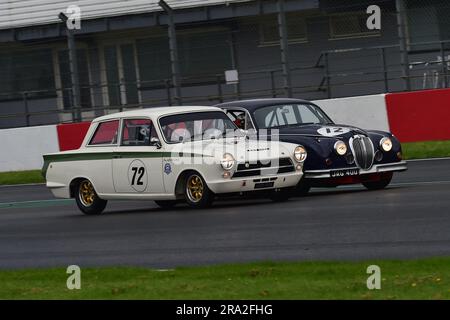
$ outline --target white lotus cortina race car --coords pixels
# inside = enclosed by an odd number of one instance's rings
[[[86,214],[100,214],[106,206],[107,200],[119,199],[134,200],[153,200],[161,207],[172,207],[183,198],[191,207],[206,207],[210,205],[217,194],[244,193],[259,190],[268,190],[273,201],[285,200],[290,193],[283,190],[296,186],[302,177],[303,163],[307,155],[303,147],[295,144],[273,141],[252,140],[240,131],[221,109],[214,107],[166,107],[135,110],[105,116],[95,119],[92,123],[80,148],[76,150],[44,155],[43,174],[54,196],[62,198],[75,198],[79,209]]]

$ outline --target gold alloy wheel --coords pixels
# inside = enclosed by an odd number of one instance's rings
[[[79,193],[80,199],[83,205],[87,207],[91,206],[93,204],[96,197],[96,193],[93,186],[91,182],[87,180],[84,180],[80,185],[79,189]]]
[[[198,202],[202,199],[204,190],[204,188],[202,180],[198,175],[193,175],[191,176],[190,176],[187,182],[187,187],[186,187],[189,200],[193,202]]]

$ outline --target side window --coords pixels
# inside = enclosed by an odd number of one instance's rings
[[[100,123],[97,128],[89,144],[93,146],[98,145],[106,145],[117,144],[118,133],[119,127],[119,120],[109,121]]]
[[[274,110],[267,113],[267,114],[264,122],[266,127],[270,127],[277,126],[279,125],[277,117],[276,110]]]
[[[308,107],[303,105],[299,105],[298,108],[301,118],[302,122],[305,123],[316,123],[318,122],[318,118]]]
[[[298,123],[297,122],[293,107],[290,105],[285,105],[287,106],[277,107],[266,115],[265,122],[266,127],[281,126]]]
[[[156,138],[158,137],[155,129],[150,119],[125,119],[124,121],[122,137],[122,146],[149,146],[152,138]]]
[[[238,128],[245,130],[253,129],[252,122],[251,124],[250,116],[245,112],[247,111],[237,110],[227,110],[227,114],[230,119],[235,123]]]
[[[293,124],[297,123],[297,120],[294,111],[293,107],[291,105],[287,105],[280,108],[278,108],[277,111],[281,124],[282,125],[286,125]]]

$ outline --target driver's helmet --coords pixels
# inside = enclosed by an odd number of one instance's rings
[[[241,129],[245,129],[246,126],[245,119],[246,118],[244,113],[242,113],[238,115],[237,116],[234,122],[237,126],[237,127]]]

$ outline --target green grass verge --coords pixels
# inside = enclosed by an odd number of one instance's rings
[[[426,142],[402,143],[403,152],[405,159],[422,159],[429,158],[450,157],[450,141],[430,141]]]
[[[29,171],[6,172],[0,173],[0,185],[9,185],[22,184],[41,183],[46,182],[42,176],[41,170],[31,170]]]
[[[83,268],[81,272],[81,290],[68,290],[66,286],[67,275],[65,269],[54,269],[7,271],[0,271],[0,299],[450,299],[450,257],[409,261],[334,262],[270,263],[272,262],[204,267],[179,268],[171,271],[159,271],[142,268]],[[370,264],[377,264],[381,269],[381,290],[368,290],[366,284],[368,275],[366,271]]]

